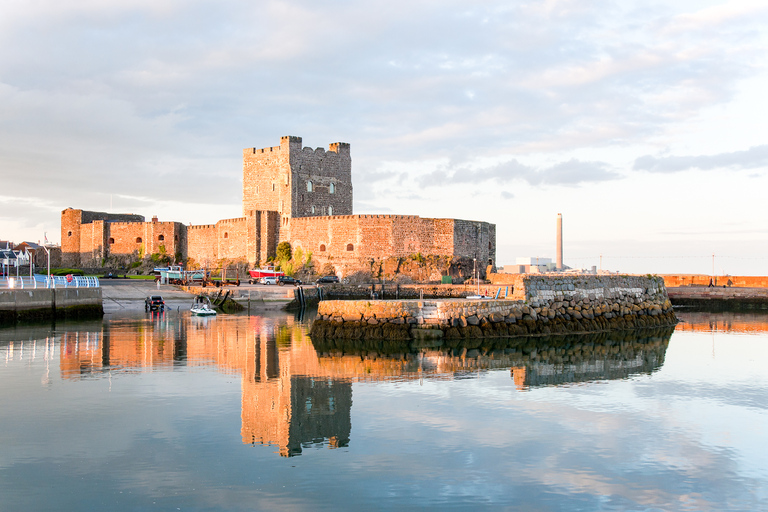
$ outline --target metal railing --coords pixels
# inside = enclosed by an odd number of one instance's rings
[[[0,288],[23,289],[52,288],[96,288],[101,286],[98,277],[64,276],[48,276],[36,274],[32,277],[26,276],[16,276],[0,277]]]

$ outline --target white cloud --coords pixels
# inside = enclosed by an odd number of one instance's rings
[[[695,161],[702,166],[749,169],[761,180],[762,164],[747,154],[766,143],[756,135],[764,73],[767,12],[762,2],[692,1],[665,3],[558,0],[523,4],[447,2],[436,3],[338,1],[322,4],[305,1],[228,2],[128,1],[6,2],[0,24],[0,177],[3,195],[65,206],[102,209],[110,194],[146,198],[156,208],[168,200],[167,183],[172,182],[178,221],[195,216],[197,205],[212,203],[239,209],[241,148],[274,145],[281,135],[298,135],[315,147],[341,140],[352,144],[355,191],[360,207],[433,215],[498,219],[498,246],[519,244],[520,234],[488,205],[473,203],[490,193],[496,198],[514,195],[505,208],[526,204],[523,190],[547,190],[546,200],[560,205],[598,185],[609,194],[626,194],[627,178],[641,168],[699,168],[672,155],[732,155]],[[0,222],[0,237],[29,238],[18,225]],[[459,208],[449,212],[421,191],[400,189],[421,186]],[[682,212],[699,207],[680,198],[665,207]],[[654,173],[656,181],[670,179],[668,173]],[[609,218],[602,229],[620,229]]]

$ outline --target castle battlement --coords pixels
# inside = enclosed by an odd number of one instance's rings
[[[237,218],[223,219],[217,222],[217,226],[219,224],[229,224],[238,223],[242,222],[246,220],[246,217],[241,217]]]

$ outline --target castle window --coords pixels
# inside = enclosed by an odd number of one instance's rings
[[[328,209],[328,215],[332,215],[333,213],[333,211],[332,206],[329,206]]]
[[[489,251],[493,250],[492,249],[492,245],[491,242],[489,242],[488,247]]]
[[[142,239],[141,237],[137,237],[136,239],[136,243],[142,243]]]
[[[272,191],[274,192],[276,190],[275,183],[272,183]]]
[[[316,209],[314,205],[312,205],[311,208],[311,214],[315,214],[316,213]]]
[[[308,192],[312,192],[313,190],[313,185],[312,181],[307,181],[307,190]]]
[[[300,201],[303,202],[304,200],[304,194],[301,194],[300,197]]]
[[[110,245],[115,243],[115,239],[112,237],[110,237],[108,242]]]
[[[68,231],[68,235],[66,235],[70,237],[72,236],[72,232],[70,231]]]
[[[321,252],[325,252],[326,251],[326,247],[325,244],[321,244],[319,248],[320,253]]]
[[[346,249],[348,251],[353,251],[354,249],[353,244],[347,244]]]
[[[227,239],[228,237],[228,232],[225,232],[223,236],[223,238]]]
[[[164,234],[163,236],[162,234],[158,236],[158,240],[160,241],[164,241]]]
[[[334,183],[330,183],[329,188],[329,192],[330,194],[334,194],[335,192],[335,185]]]
[[[174,241],[178,241],[178,235],[175,235],[174,237]]]

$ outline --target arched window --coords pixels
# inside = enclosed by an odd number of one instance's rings
[[[136,243],[142,243],[142,239],[141,237],[137,237],[136,239]]]
[[[314,205],[312,205],[311,208],[311,214],[315,214],[316,213],[316,209]]]
[[[489,251],[492,250],[492,246],[491,242],[489,242],[488,247]]]
[[[328,209],[328,216],[333,215],[333,211],[332,206],[329,206]]]
[[[307,181],[307,190],[308,192],[312,192],[313,190],[313,182],[311,181]]]
[[[227,239],[228,237],[228,232],[225,232],[223,236],[223,238]]]
[[[174,237],[174,241],[178,241],[178,235],[175,235]]]
[[[320,253],[321,252],[325,252],[326,251],[326,247],[325,244],[321,244],[319,248]]]
[[[72,235],[72,231],[68,231],[68,235],[66,236],[71,237]]]
[[[113,244],[115,243],[115,239],[112,237],[110,237],[108,242],[109,244]]]
[[[162,234],[158,236],[158,240],[160,241],[164,241],[164,234],[163,236]]]
[[[334,183],[330,183],[329,188],[329,192],[330,194],[334,194],[335,192],[335,185]]]
[[[348,251],[353,251],[354,249],[353,244],[347,244],[346,249]]]

